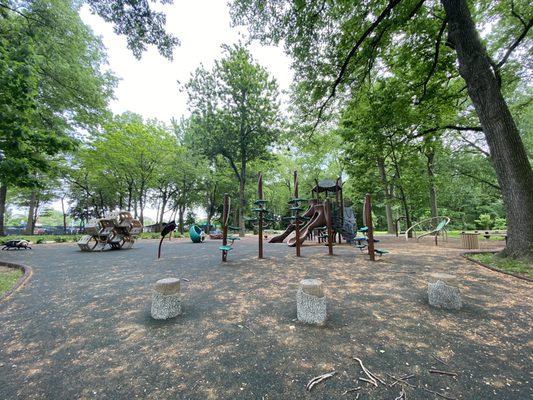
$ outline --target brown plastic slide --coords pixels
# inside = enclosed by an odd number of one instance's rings
[[[269,243],[281,243],[295,230],[295,226],[294,223],[290,223],[284,232],[279,235],[272,237],[269,241]],[[311,217],[315,214],[315,210],[314,208],[317,203],[317,199],[311,199],[310,202],[308,210],[302,215],[305,217]]]
[[[299,232],[300,236],[300,243],[303,243],[306,239],[309,232],[318,227],[322,227],[327,224],[327,220],[325,214],[325,209],[323,204],[316,204],[314,207],[314,214],[312,218],[303,226]],[[296,235],[294,235],[289,238],[287,242],[288,246],[292,247],[296,246]]]

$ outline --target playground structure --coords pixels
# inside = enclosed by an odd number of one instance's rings
[[[373,230],[372,212],[372,208],[371,195],[367,193],[365,197],[363,208],[363,222],[364,226],[357,230],[365,236],[361,237],[355,237],[354,240],[358,249],[362,251],[366,248],[368,250],[368,254],[371,261],[375,261],[375,254],[381,255],[390,253],[388,250],[375,248],[375,243],[379,243],[381,240],[374,239]]]
[[[317,198],[309,199],[309,208],[302,214],[303,209],[302,204],[308,200],[299,197],[298,182],[298,176],[297,171],[294,171],[294,197],[288,202],[291,215],[285,219],[289,221],[289,224],[283,233],[272,238],[269,243],[281,243],[286,240],[289,247],[296,247],[296,257],[301,256],[301,245],[305,240],[313,235],[316,230],[319,238],[327,239],[329,254],[333,255],[333,243],[334,239],[333,222],[333,215],[330,201],[327,197],[322,204],[317,191]]]
[[[228,238],[228,229],[237,230],[240,228],[233,228],[228,226],[229,217],[230,211],[231,200],[228,194],[224,194],[223,203],[222,223],[223,233],[222,240],[222,244],[219,248],[222,252],[222,262],[226,262],[228,253],[230,251],[233,249],[233,245],[236,240],[240,240],[240,238],[233,235]],[[232,244],[228,244],[228,240],[230,240]]]
[[[435,240],[435,245],[438,245],[438,236],[442,235],[445,241],[447,241],[447,226],[450,221],[450,217],[433,217],[416,223],[409,228],[405,232],[405,237],[408,242],[410,235],[414,236],[418,242],[422,238],[428,236],[434,236]]]
[[[85,229],[86,234],[77,243],[82,251],[102,251],[108,246],[112,249],[128,249],[132,247],[136,238],[143,232],[143,227],[140,221],[132,217],[131,213],[127,211],[110,212],[106,217],[102,218],[92,219],[86,224]]]
[[[269,202],[263,198],[263,184],[262,173],[259,173],[258,182],[258,199],[254,203],[255,207],[251,210],[256,213],[256,217],[252,218],[247,218],[246,221],[250,222],[257,229],[258,233],[258,258],[260,259],[264,258],[263,255],[263,229],[268,227],[271,222],[275,221],[275,218],[268,215],[269,212],[266,208],[266,204]]]
[[[192,225],[189,230],[189,236],[193,243],[202,243],[205,239],[205,235],[201,228],[200,227],[196,225]]]
[[[337,238],[339,244],[343,238],[348,243],[354,243],[356,228],[355,215],[351,207],[346,207],[344,203],[341,179],[316,181],[316,185],[311,191],[312,197],[309,201],[309,206],[305,212],[301,205],[306,200],[298,197],[298,190],[297,173],[295,172],[294,188],[295,188],[294,198],[289,201],[291,216],[287,218],[290,222],[284,232],[270,239],[270,243],[280,243],[286,240],[288,245],[292,247],[297,247],[306,240],[316,236],[319,241],[327,240],[330,247]]]

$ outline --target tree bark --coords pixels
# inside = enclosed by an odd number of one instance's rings
[[[35,215],[35,211],[37,199],[37,194],[35,190],[32,190],[31,193],[30,197],[28,214],[27,218],[26,235],[33,235],[34,233]]]
[[[401,176],[400,169],[394,148],[394,145],[391,138],[389,138],[389,143],[390,141],[392,159],[395,170],[396,176],[396,185],[400,193],[400,198],[402,205],[404,209],[404,213],[406,222],[406,230],[412,226],[411,221],[409,209],[405,193],[403,186],[399,181],[401,181]],[[408,237],[411,238],[412,236],[412,231],[408,231]]]
[[[246,206],[245,191],[245,183],[246,165],[244,161],[241,166],[240,178],[239,187],[239,212],[238,216],[239,220],[238,219],[239,225],[239,236],[244,238],[245,234],[245,230],[244,215]]]
[[[4,219],[6,207],[7,193],[7,185],[1,183],[0,188],[0,236],[5,236],[5,221]]]
[[[183,205],[179,205],[178,208],[178,229],[181,235],[182,234],[183,236],[184,232],[184,218],[185,206]]]
[[[67,215],[65,211],[65,207],[64,202],[65,195],[61,196],[61,202],[63,221],[63,233],[66,234],[67,232]]]
[[[385,163],[384,159],[380,158],[377,161],[381,181],[385,196],[385,208],[387,224],[387,231],[390,235],[395,233],[395,227],[393,219],[392,210],[392,202],[393,204],[392,194],[390,190],[390,186],[387,179]]]
[[[449,39],[457,53],[460,74],[466,82],[468,93],[474,105],[489,147],[492,161],[498,180],[507,215],[508,239],[504,255],[515,257],[533,257],[533,172],[518,130],[501,92],[498,80],[492,68],[485,48],[479,36],[469,10],[466,0],[441,0],[446,12],[449,26]]]
[[[435,151],[431,150],[426,153],[427,161],[428,185],[431,216],[433,218],[438,217],[438,213],[437,200],[435,185],[435,178],[433,169],[434,163]]]

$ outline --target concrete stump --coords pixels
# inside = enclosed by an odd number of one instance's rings
[[[462,298],[461,300],[459,289],[453,286],[446,285],[443,281],[439,280],[434,283],[428,283],[428,294],[429,304],[434,307],[448,309],[452,309],[459,310],[462,306]]]
[[[296,296],[297,304],[297,317],[299,321],[310,324],[315,324],[320,325],[326,322],[326,298],[324,293],[322,281],[315,279],[305,279],[300,282],[300,288],[299,288]]]
[[[158,280],[154,286],[152,298],[151,314],[152,318],[161,320],[168,319],[178,316],[181,312],[180,281],[179,279],[173,278],[166,278],[164,279]]]

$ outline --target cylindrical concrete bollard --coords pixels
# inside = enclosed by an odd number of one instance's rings
[[[300,282],[300,288],[299,288],[296,296],[297,304],[297,317],[299,321],[310,324],[316,324],[320,325],[324,323],[327,317],[326,308],[326,298],[324,292],[322,281],[317,279],[305,279]]]
[[[167,319],[175,317],[181,314],[180,280],[175,278],[166,278],[164,279],[158,280],[154,286],[152,298],[151,315],[153,319]]]

